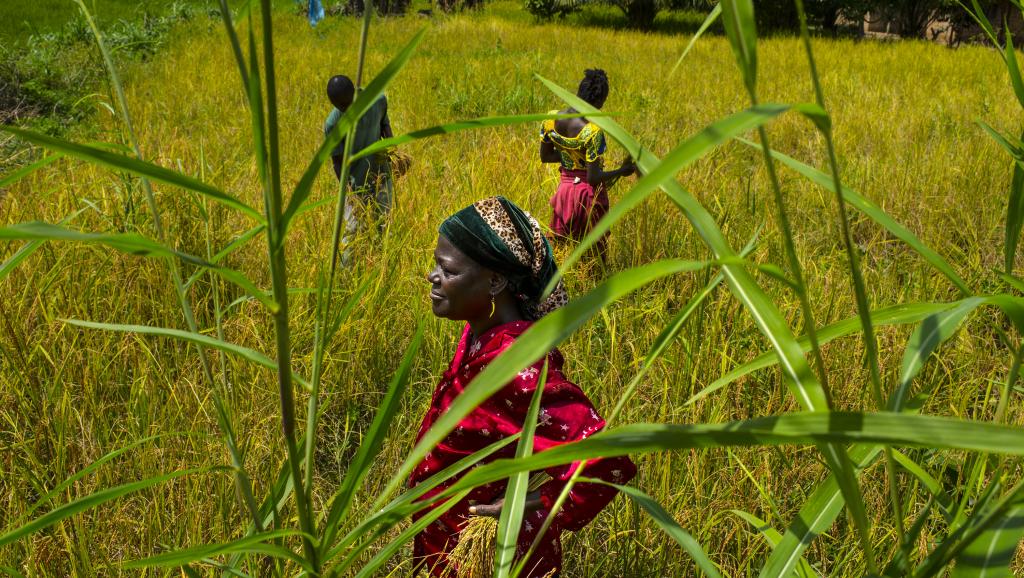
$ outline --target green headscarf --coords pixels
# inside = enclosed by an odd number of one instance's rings
[[[513,293],[521,303],[523,312],[530,318],[537,319],[569,301],[563,285],[560,281],[550,295],[542,301],[543,291],[558,270],[553,258],[551,247],[535,219],[506,198],[498,196],[477,201],[446,219],[439,228],[439,232],[457,248],[479,264],[506,277]]]

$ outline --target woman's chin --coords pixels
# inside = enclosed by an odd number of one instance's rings
[[[432,300],[432,311],[435,316],[441,318],[450,318],[448,314],[448,309],[447,305],[444,301]]]

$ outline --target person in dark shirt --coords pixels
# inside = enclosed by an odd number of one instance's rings
[[[359,229],[360,213],[375,206],[377,213],[374,218],[387,216],[392,204],[392,175],[386,155],[382,152],[360,158],[350,164],[347,186],[352,194],[346,196],[344,214],[345,234],[342,240],[343,252],[343,262],[347,262],[350,252],[348,246]],[[393,134],[388,114],[388,104],[386,96],[382,94],[357,122],[350,154],[354,155],[379,140],[391,138]],[[333,107],[323,126],[325,137],[333,130],[355,98],[356,92],[354,84],[346,75],[332,76],[327,85],[327,95]],[[332,162],[336,177],[340,180],[341,176],[345,143],[344,137],[332,151]]]

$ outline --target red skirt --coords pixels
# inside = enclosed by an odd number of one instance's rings
[[[553,211],[550,227],[556,236],[565,237],[580,241],[608,211],[610,204],[606,189],[603,183],[595,188],[588,183],[586,170],[568,170],[560,167],[561,177],[559,187],[550,201]]]

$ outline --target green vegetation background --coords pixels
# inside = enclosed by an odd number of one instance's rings
[[[0,284],[3,360],[0,368],[0,518],[15,519],[47,488],[111,449],[155,433],[192,432],[161,439],[76,485],[67,497],[184,467],[227,462],[195,353],[179,342],[73,329],[62,318],[180,327],[178,306],[162,265],[102,250],[51,244]],[[815,43],[847,184],[865,194],[948,258],[982,292],[999,265],[1008,167],[996,146],[973,122],[981,117],[1005,132],[1017,133],[1018,121],[999,59],[988,49],[968,46],[955,51],[924,42],[884,43],[820,40]],[[605,67],[613,85],[607,108],[646,145],[661,154],[711,121],[745,106],[746,100],[725,39],[702,39],[674,76],[668,73],[689,38],[585,26],[579,21],[535,25],[512,3],[498,3],[479,13],[427,19],[412,16],[376,21],[370,35],[370,77],[421,27],[430,26],[427,39],[388,93],[396,133],[480,115],[543,112],[561,104],[533,78],[536,72],[572,88],[585,67]],[[396,185],[396,205],[387,234],[362,236],[342,288],[349,290],[370,277],[372,286],[325,360],[326,406],[315,500],[330,496],[418,320],[427,320],[429,336],[414,369],[412,392],[358,504],[363,507],[408,450],[433,386],[451,357],[460,326],[431,318],[424,279],[440,219],[479,197],[506,194],[546,223],[556,175],[537,161],[536,127],[521,126],[466,133],[412,144],[413,168]],[[157,58],[130,66],[128,96],[147,158],[204,178],[255,205],[260,201],[243,97],[221,29],[198,20],[181,28]],[[811,449],[671,452],[643,457],[635,484],[658,499],[730,574],[749,575],[767,555],[767,544],[732,509],[751,511],[780,531],[826,473]],[[242,526],[229,476],[187,478],[97,509],[0,551],[0,564],[47,576],[120,575],[115,565],[165,548],[228,540]],[[707,302],[640,389],[623,421],[715,422],[796,410],[776,370],[757,373],[691,406],[685,400],[729,370],[768,348],[730,295],[720,291]],[[312,31],[303,19],[282,12],[275,26],[285,183],[294,183],[321,139],[320,125],[329,108],[321,93],[329,75],[353,71],[358,25],[353,19],[330,18]],[[664,324],[709,277],[702,274],[661,281],[624,300],[574,335],[565,346],[568,372],[606,412]],[[147,215],[125,210],[140,194],[135,180],[63,159],[17,184],[0,197],[0,222],[57,221],[84,207],[72,226],[98,231],[146,226]],[[783,263],[781,240],[766,202],[770,189],[757,155],[732,143],[677,176],[715,215],[733,246],[740,246],[763,224],[756,262]],[[689,558],[632,506],[620,499],[595,524],[566,541],[569,576],[685,576],[694,573]],[[830,196],[789,172],[782,173],[816,314],[823,325],[855,314]],[[923,411],[979,420],[991,415],[990,392],[1009,366],[984,313],[946,347],[941,362],[929,365],[919,379],[946,384]],[[956,291],[899,243],[865,220],[853,219],[873,306],[956,299]],[[228,358],[234,416],[261,493],[282,456],[273,375]],[[663,257],[707,258],[706,249],[678,213],[657,196],[612,231],[609,270],[614,271]],[[248,225],[213,207],[208,227],[198,200],[178,190],[157,186],[158,199],[180,249],[199,255],[225,246]],[[774,37],[760,45],[764,101],[811,101],[810,78],[796,39]],[[824,347],[838,409],[866,406],[868,382],[859,341],[851,337]],[[332,216],[321,210],[300,221],[290,239],[293,287],[312,287],[330,235]],[[824,576],[864,574],[853,531],[843,519],[806,554]],[[228,308],[226,339],[263,351],[274,350],[268,317],[243,300]],[[823,167],[822,142],[807,123],[793,115],[770,126],[779,150]],[[892,545],[880,469],[864,476],[878,545]],[[295,362],[305,370],[312,333],[313,298],[295,296]],[[895,374],[910,327],[880,328],[883,367]],[[956,487],[962,455],[918,451],[913,456]],[[261,283],[262,242],[254,242],[228,263]],[[577,296],[607,274],[593,262],[569,273],[569,288]],[[213,327],[211,287],[205,278],[192,289],[203,327]],[[100,96],[92,139],[117,140],[119,133]],[[762,280],[798,328],[798,306],[784,287]],[[313,197],[331,196],[336,184],[325,169]],[[1012,404],[1008,423],[1022,424],[1020,404]]]

